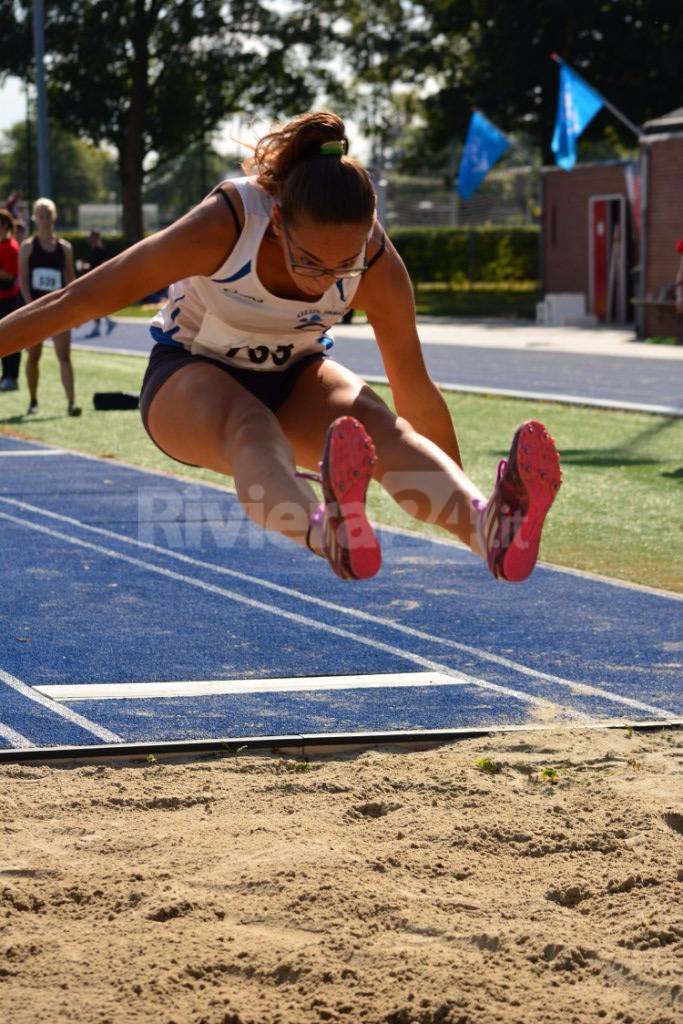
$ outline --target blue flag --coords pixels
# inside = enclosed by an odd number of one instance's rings
[[[456,183],[456,188],[462,199],[467,200],[477,188],[492,167],[509,147],[510,143],[506,136],[502,133],[478,111],[474,111],[470,120],[463,153]]]
[[[556,163],[565,170],[569,170],[575,165],[577,157],[577,140],[597,112],[601,109],[604,101],[597,92],[563,61],[560,65],[560,81],[557,114],[551,148],[555,155]]]

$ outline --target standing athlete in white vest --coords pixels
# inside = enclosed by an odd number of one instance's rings
[[[559,458],[544,425],[530,420],[515,431],[509,458],[500,463],[492,497],[487,501],[462,470],[457,440],[446,404],[426,371],[417,333],[412,288],[403,263],[375,218],[375,195],[367,172],[348,156],[344,124],[334,113],[319,112],[300,116],[261,139],[247,168],[253,176],[223,182],[211,195],[172,226],[140,242],[86,276],[8,316],[0,324],[0,355],[17,351],[73,325],[102,316],[171,283],[168,303],[152,321],[153,348],[141,395],[142,420],[154,443],[173,459],[233,476],[239,498],[252,519],[327,558],[333,570],[343,578],[370,578],[382,563],[378,541],[365,516],[365,494],[372,476],[415,518],[442,526],[485,559],[494,576],[516,582],[528,577],[535,564],[544,520],[560,485]],[[332,343],[329,331],[351,305],[365,310],[379,346],[398,414],[394,414],[363,380],[326,355]],[[307,479],[296,467],[321,471],[324,501],[320,503]]]

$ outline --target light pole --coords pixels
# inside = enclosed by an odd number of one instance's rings
[[[38,160],[38,191],[40,196],[51,197],[51,184],[47,106],[44,60],[44,11],[43,0],[33,0],[32,6],[33,14],[33,34],[37,97],[37,138]]]
[[[32,208],[33,194],[33,162],[32,139],[32,131],[30,101],[29,84],[28,79],[25,82],[25,99],[26,105],[25,128],[25,149],[26,171],[26,190],[25,199],[29,212]]]

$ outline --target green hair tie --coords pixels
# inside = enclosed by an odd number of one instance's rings
[[[344,155],[344,145],[342,141],[330,141],[332,142],[323,143],[320,148],[321,155],[330,156],[336,156],[340,157]]]

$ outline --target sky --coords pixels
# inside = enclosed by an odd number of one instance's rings
[[[5,131],[18,121],[22,121],[25,117],[25,100],[22,81],[16,78],[8,78],[0,87],[0,131]]]

